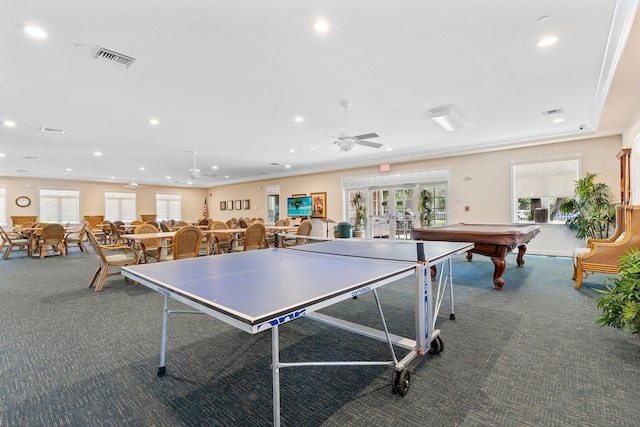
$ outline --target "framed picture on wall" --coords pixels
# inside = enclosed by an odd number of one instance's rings
[[[233,200],[227,200],[226,205],[227,210],[233,210]]]
[[[292,194],[292,197],[306,197],[306,193],[301,193],[299,194]]]
[[[241,204],[241,200],[235,200],[235,209],[237,210],[241,210],[242,208]]]
[[[226,201],[221,201],[220,204],[220,210],[226,210],[226,205],[227,207]]]
[[[250,200],[248,199],[244,199],[242,208],[245,210],[251,209],[250,208]]]
[[[319,193],[310,193],[311,198],[312,202],[312,218],[326,218],[326,192],[321,192]]]

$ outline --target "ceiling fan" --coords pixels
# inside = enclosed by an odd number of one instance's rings
[[[204,175],[205,176],[213,177],[217,177],[217,175],[212,173],[205,173],[201,172],[199,168],[197,168],[196,163],[196,159],[197,151],[189,151],[187,152],[193,153],[193,167],[187,170],[189,171],[187,172],[191,179],[197,179]]]
[[[128,184],[124,185],[124,187],[128,188],[133,191],[135,191],[139,188],[141,187],[145,187],[146,186],[142,186],[135,182],[135,173],[133,173],[132,176],[132,181]]]
[[[336,144],[340,148],[339,152],[348,152],[356,145],[360,145],[378,149],[384,144],[368,141],[366,139],[378,137],[380,136],[375,133],[371,133],[354,136],[349,135],[348,130],[348,110],[352,103],[345,101],[341,101],[341,104],[345,110],[345,130],[337,136],[328,136],[337,140],[335,142],[312,148],[310,150],[314,150]]]

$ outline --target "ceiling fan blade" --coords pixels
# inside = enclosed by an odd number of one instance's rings
[[[336,144],[337,144],[337,141],[335,141],[333,142],[319,146],[318,146],[311,148],[310,147],[310,151],[316,150],[319,149]]]
[[[356,143],[360,145],[361,145],[373,148],[379,148],[383,146],[383,144],[369,141],[362,140],[358,140]]]
[[[353,138],[360,139],[367,139],[379,137],[380,136],[375,133],[368,133],[370,134],[365,134],[356,136]]]

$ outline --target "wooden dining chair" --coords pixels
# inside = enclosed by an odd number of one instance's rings
[[[203,234],[199,227],[195,226],[185,226],[176,231],[172,242],[170,254],[166,254],[160,257],[159,261],[166,261],[197,257],[199,254]]]
[[[48,250],[51,249],[55,252],[60,252],[61,256],[66,256],[65,245],[65,232],[64,228],[61,224],[53,223],[48,223],[42,228],[42,232],[39,243],[39,255],[41,259],[44,258]]]
[[[90,282],[88,287],[93,287],[94,283],[98,280],[95,291],[100,292],[104,285],[106,278],[113,275],[120,274],[120,267],[137,264],[139,259],[137,251],[132,247],[124,245],[101,245],[98,241],[96,236],[90,228],[87,228],[87,236],[90,243],[94,250],[99,261],[99,265]],[[110,268],[118,268],[117,272],[110,272]],[[126,276],[124,280],[129,280]]]
[[[261,249],[265,247],[265,240],[266,232],[264,224],[260,223],[256,223],[249,226],[242,237],[231,239],[231,252],[239,252],[251,250]]]

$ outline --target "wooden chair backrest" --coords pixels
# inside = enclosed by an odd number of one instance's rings
[[[49,223],[44,226],[42,232],[43,245],[51,245],[60,243],[64,240],[65,232],[64,228],[61,224],[53,223]]]
[[[174,260],[188,258],[194,258],[198,256],[202,239],[202,231],[196,226],[186,226],[177,230],[173,239],[172,248],[173,258]]]
[[[137,226],[134,230],[134,234],[145,234],[158,233],[159,229],[152,224],[148,224],[144,223],[146,224],[141,224]],[[148,249],[153,248],[160,246],[160,239],[156,238],[150,238],[148,239],[143,239],[138,242],[143,246]]]
[[[265,238],[266,234],[266,230],[264,225],[260,223],[256,223],[249,226],[246,230],[244,236],[244,251],[250,250],[259,249],[264,247]]]

